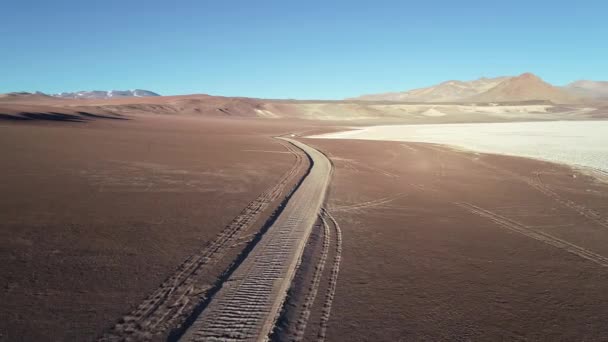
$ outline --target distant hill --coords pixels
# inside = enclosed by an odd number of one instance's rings
[[[580,102],[578,98],[562,89],[545,82],[537,76],[531,73],[525,73],[519,76],[511,78],[480,94],[464,99],[467,102],[512,102],[519,101],[546,100],[560,104],[573,103]]]
[[[350,100],[373,101],[389,101],[412,102],[451,102],[456,101],[482,93],[496,86],[502,82],[509,79],[511,77],[484,78],[486,77],[471,81],[463,81],[453,80],[444,82],[434,86],[424,88],[420,88],[402,92],[398,92],[364,95],[359,97],[348,99]]]
[[[52,94],[51,96],[62,98],[79,99],[103,99],[125,97],[139,97],[160,96],[159,94],[146,90],[136,89],[134,90],[129,90],[123,91],[119,90],[101,91],[87,91],[69,92],[65,92],[57,94]]]
[[[563,88],[565,91],[573,95],[595,99],[608,99],[608,82],[603,81],[580,80],[571,83],[564,87]]]
[[[55,98],[40,92],[33,93],[25,92],[10,92],[12,93],[0,94],[0,101],[33,101],[53,99]]]
[[[0,94],[0,121],[24,122],[33,120],[74,121],[81,122],[104,119],[135,119],[141,115],[187,115],[211,117],[308,119],[337,121],[346,120],[363,120],[367,122],[386,123],[432,123],[485,122],[521,120],[593,119],[601,119],[608,118],[608,108],[597,101],[592,104],[554,104],[548,100],[514,101],[498,103],[441,103],[416,103],[350,101],[278,100],[213,96],[201,94],[178,96],[119,97],[98,99],[79,99],[54,97],[41,94],[22,93]]]
[[[608,82],[584,80],[576,81],[562,87],[553,86],[532,73],[525,73],[516,77],[481,78],[473,81],[459,81],[455,80],[443,82],[437,85],[400,92],[394,92],[364,95],[346,100],[371,101],[418,102],[509,102],[534,101],[549,101],[562,104],[569,103],[576,103],[586,100],[608,100]]]

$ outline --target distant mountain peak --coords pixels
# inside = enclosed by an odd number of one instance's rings
[[[538,76],[530,72],[526,72],[514,78],[526,79],[530,79],[541,80]]]
[[[541,100],[547,100],[556,103],[568,103],[577,102],[576,97],[559,88],[547,83],[537,76],[529,72],[513,77],[482,93],[471,97],[465,100],[475,102],[511,102]]]
[[[579,103],[582,97],[593,98],[608,98],[608,82],[589,81],[585,80],[574,82],[565,87],[556,87],[546,82],[532,72],[526,72],[514,77],[497,77],[493,78],[483,77],[471,81],[449,80],[430,87],[414,89],[402,92],[385,93],[365,95],[349,100],[374,101],[417,102],[513,102],[538,100],[559,103]]]
[[[151,91],[139,89],[132,90],[117,90],[103,91],[99,90],[89,91],[67,92],[60,93],[56,94],[52,94],[51,96],[62,98],[83,99],[106,99],[110,98],[131,97],[139,97],[160,96],[160,95]]]

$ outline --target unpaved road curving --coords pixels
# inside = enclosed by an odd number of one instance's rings
[[[281,138],[300,148],[310,157],[312,164],[310,171],[277,218],[248,256],[227,280],[205,309],[181,338],[180,341],[245,341],[266,340],[273,328],[280,311],[308,238],[321,210],[331,175],[331,163],[323,154],[304,144],[288,138]]]

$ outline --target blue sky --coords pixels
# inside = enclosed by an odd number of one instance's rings
[[[319,1],[315,0],[301,1],[209,1],[201,0],[179,1],[35,1],[21,0],[3,2],[0,24],[0,93],[14,91],[34,91],[53,92],[100,89],[147,89],[167,95],[196,93],[273,98],[336,99],[368,93],[395,91],[430,85],[449,79],[473,79],[482,76],[512,75],[530,71],[555,84],[564,84],[577,79],[608,80],[608,1],[515,0],[509,1]]]

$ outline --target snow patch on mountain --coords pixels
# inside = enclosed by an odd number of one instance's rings
[[[111,98],[132,97],[141,97],[156,96],[160,96],[160,95],[151,91],[138,89],[132,90],[120,90],[100,91],[98,90],[92,91],[64,92],[56,94],[52,94],[51,96],[62,98],[79,99],[107,99]]]

